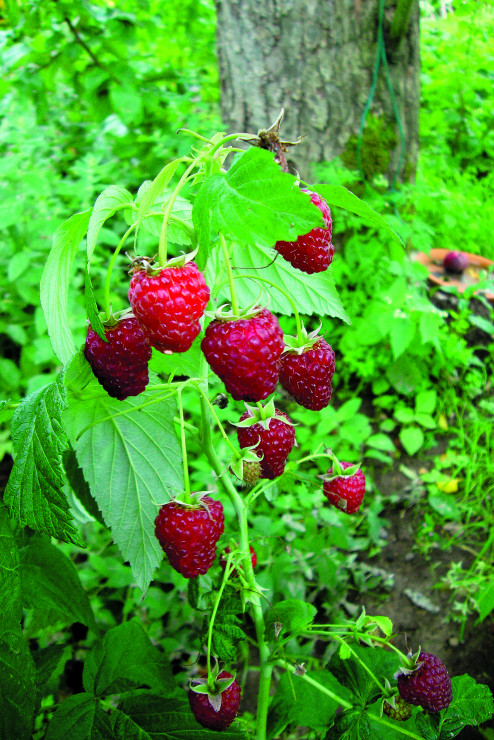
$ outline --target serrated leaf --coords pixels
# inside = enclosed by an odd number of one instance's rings
[[[280,637],[288,635],[293,636],[305,631],[314,619],[317,613],[317,609],[311,604],[298,599],[290,599],[275,603],[271,611],[270,611],[266,620],[266,631],[267,637],[271,642],[277,639],[276,631]],[[274,626],[281,625],[279,632]]]
[[[45,648],[41,648],[32,652],[32,656],[35,664],[36,674],[36,683],[39,688],[43,686],[49,679],[60,663],[62,656],[68,647],[63,644],[52,644]]]
[[[452,701],[449,706],[445,711],[446,720],[457,718],[461,719],[465,724],[478,726],[492,718],[494,711],[494,707],[493,696],[489,687],[483,684],[479,684],[470,676],[465,674],[461,676],[452,677]]]
[[[0,402],[0,423],[3,423],[8,420],[9,417],[12,416],[13,412],[8,406],[9,402],[9,400],[3,400],[1,401]]]
[[[148,587],[158,563],[163,559],[163,553],[154,533],[154,522],[160,505],[183,490],[183,474],[181,464],[181,453],[174,422],[176,404],[173,398],[140,408],[143,403],[156,400],[157,392],[148,391],[121,402],[109,397],[93,377],[77,396],[69,395],[69,409],[63,417],[67,432],[81,469],[106,523],[125,559],[130,562],[134,577],[142,591]]]
[[[166,656],[153,645],[140,624],[135,621],[129,621],[109,630],[101,641],[94,647],[85,660],[83,676],[83,684],[86,690],[97,696],[105,696],[124,692],[144,685],[156,691],[173,692],[175,685],[170,664]]]
[[[326,735],[324,740],[370,740],[370,731],[371,729],[370,722],[366,714],[359,709],[352,709],[338,716],[335,722]]]
[[[68,292],[72,276],[72,266],[79,246],[86,233],[92,209],[73,215],[57,229],[53,237],[53,244],[41,277],[40,292],[40,297],[50,340],[55,354],[63,365],[70,361],[76,350],[70,327],[68,315]]]
[[[89,266],[95,248],[100,230],[106,220],[113,216],[117,210],[123,206],[133,202],[133,197],[129,191],[122,187],[117,185],[110,185],[97,198],[92,211],[88,226],[87,235],[87,260]]]
[[[179,376],[199,377],[198,376],[202,355],[200,347],[201,341],[199,337],[185,353],[173,353],[169,355],[154,350],[149,365],[150,370],[155,372],[161,375],[168,376],[172,373]]]
[[[311,190],[320,194],[330,206],[334,206],[341,207],[361,217],[372,224],[377,228],[385,230],[388,235],[400,246],[404,246],[401,237],[394,231],[383,217],[375,211],[364,201],[360,199],[345,187],[337,185],[318,184],[309,186]]]
[[[91,517],[105,526],[105,524],[101,513],[79,466],[77,460],[74,450],[70,449],[65,451],[62,457],[65,473],[71,489],[84,508]]]
[[[6,739],[31,740],[35,706],[36,687],[35,682],[35,670],[34,663],[23,636],[19,629],[18,633],[4,633],[0,639],[0,695],[2,699],[2,709],[0,713],[0,737]]]
[[[308,233],[314,227],[323,227],[322,213],[311,202],[309,196],[296,187],[294,176],[283,172],[275,162],[272,153],[260,149],[252,148],[235,158],[228,172],[213,174],[204,181],[195,199],[192,215],[202,253],[207,256],[211,231],[216,234],[221,231],[227,238],[242,244],[254,243],[260,246],[271,247],[279,240],[294,241],[300,235]]]
[[[160,172],[147,188],[138,203],[139,207],[136,220],[136,231],[138,231],[145,216],[161,194],[167,187],[174,175],[177,168],[181,163],[182,159],[176,159],[166,165]]]
[[[25,607],[46,613],[47,617],[43,619],[45,626],[53,624],[60,620],[65,620],[66,624],[78,621],[95,630],[96,626],[87,594],[80,581],[75,567],[70,559],[55,546],[43,537],[33,537],[27,546],[20,550],[20,573],[22,585],[22,596]]]
[[[66,740],[72,738],[79,740],[116,740],[111,724],[109,715],[104,712],[98,700],[93,696],[83,693],[67,697],[57,710],[49,725],[45,740]]]
[[[13,535],[10,521],[6,507],[0,504],[0,634],[6,630],[19,630],[22,614],[21,589],[21,583],[19,569],[19,560],[18,547]]]
[[[276,252],[253,244],[242,246],[234,245],[232,263],[241,275],[258,275],[282,287],[295,301],[298,311],[303,314],[338,317],[350,325],[351,322],[343,306],[335,285],[331,267],[324,272],[308,276],[295,268],[280,256],[273,262]],[[236,279],[235,284],[236,295],[241,305],[247,305],[258,299],[261,289],[264,289],[264,301],[269,294],[269,307],[272,312],[288,315],[293,315],[293,308],[289,300],[277,289],[259,281],[248,279]],[[207,283],[213,285],[216,275],[219,271],[218,253],[215,248],[206,272]],[[219,293],[226,301],[230,298],[228,288],[225,284]]]
[[[268,739],[279,737],[288,725],[296,727],[309,727],[316,730],[327,726],[339,707],[338,701],[332,698],[313,685],[309,683],[301,677],[284,673],[281,678],[276,689],[276,693],[270,705],[268,719]],[[347,701],[351,699],[350,693],[327,671],[308,671],[307,676],[342,699]]]
[[[342,685],[348,688],[357,699],[361,706],[370,705],[379,698],[381,692],[370,675],[352,655],[347,659],[343,660],[338,656],[333,656],[329,664],[329,669]],[[361,661],[366,664],[380,682],[384,683],[385,678],[391,679],[399,666],[399,657],[380,648],[369,648],[358,645],[352,645],[351,648]]]
[[[5,491],[4,500],[9,509],[10,515],[22,526],[28,526],[39,532],[48,534],[62,540],[71,542],[85,548],[73,524],[67,500],[62,490],[65,483],[61,461],[61,454],[68,446],[67,439],[61,421],[62,413],[66,406],[66,394],[62,372],[55,381],[25,398],[14,414],[12,422],[12,438],[15,455],[14,466]]]
[[[116,708],[126,715],[153,740],[213,740],[218,737],[218,733],[204,728],[196,721],[190,709],[189,702],[181,693],[171,698],[164,698],[149,692],[143,691],[123,699]],[[246,740],[246,736],[235,721],[228,729],[221,732],[221,740]]]

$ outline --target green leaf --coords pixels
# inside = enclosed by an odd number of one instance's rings
[[[43,687],[57,668],[65,651],[71,652],[71,648],[63,644],[52,644],[45,648],[41,648],[33,652],[32,655],[35,665],[36,671],[36,683],[39,688]]]
[[[269,613],[266,622],[266,632],[267,636],[270,641],[275,641],[283,635],[288,635],[293,636],[305,631],[314,619],[317,613],[317,609],[311,604],[297,599],[288,599],[275,604]]]
[[[64,452],[63,457],[63,462],[65,473],[71,489],[89,515],[104,526],[105,524],[101,513],[80,468],[78,464],[76,455],[74,450],[70,449]]]
[[[85,299],[87,316],[93,329],[103,341],[107,342],[105,331],[99,313],[92,285],[89,269],[89,264],[86,259],[85,274]]]
[[[200,348],[201,340],[199,337],[192,345],[190,349],[183,353],[178,353],[166,354],[154,350],[149,365],[150,370],[164,376],[168,376],[172,373],[179,376],[198,377],[199,367],[203,356]]]
[[[494,712],[494,705],[492,693],[487,685],[479,684],[470,676],[465,674],[461,676],[452,677],[452,701],[444,713],[446,718],[445,722],[458,717],[464,724],[477,726],[491,719]]]
[[[386,371],[386,377],[394,388],[399,392],[407,395],[412,393],[422,380],[421,374],[415,363],[408,357],[402,356],[390,365],[388,367]]]
[[[494,608],[494,582],[491,581],[479,589],[479,592],[477,598],[477,603],[479,614],[479,621],[481,622],[491,613]]]
[[[66,740],[72,738],[79,740],[117,740],[111,725],[110,716],[104,712],[98,700],[93,696],[84,693],[80,693],[69,697],[60,705],[49,725],[45,740]]]
[[[40,293],[41,303],[44,313],[50,339],[54,352],[62,364],[66,364],[75,353],[76,349],[69,324],[68,313],[68,289],[72,282],[72,266],[80,243],[84,237],[88,226],[92,208],[82,213],[75,214],[60,226],[56,231],[53,237],[53,245],[49,255],[41,278]]]
[[[343,186],[335,185],[318,185],[309,186],[311,190],[320,194],[330,206],[334,206],[341,207],[359,216],[373,224],[377,228],[384,229],[389,236],[399,245],[404,246],[401,237],[392,229],[384,218],[370,207],[366,202],[360,199],[354,194]]]
[[[36,536],[31,539],[28,545],[20,550],[20,573],[22,584],[22,594],[25,607],[44,613],[42,620],[47,627],[63,619],[67,624],[78,621],[95,630],[96,628],[94,618],[87,594],[82,585],[72,561],[55,546],[43,537]]]
[[[136,220],[136,234],[145,216],[159,197],[167,187],[174,175],[176,170],[181,163],[181,159],[176,159],[166,165],[155,178],[145,192],[142,198],[139,198],[137,202],[139,207]]]
[[[343,306],[335,285],[331,267],[324,272],[315,274],[308,277],[279,256],[274,263],[274,252],[253,244],[248,244],[242,247],[235,245],[233,251],[233,264],[242,275],[257,275],[281,286],[292,298],[301,314],[338,317],[350,325],[351,322]],[[264,292],[264,302],[268,294],[270,299],[269,305],[272,312],[288,315],[293,315],[293,308],[289,300],[277,289],[259,281],[249,279],[235,280],[236,295],[241,305],[246,305],[258,299],[262,288]],[[206,279],[209,285],[213,285],[216,276],[219,272],[218,253],[215,248],[206,272]],[[226,283],[219,294],[229,301],[230,296]]]
[[[19,557],[17,544],[13,536],[12,530],[6,507],[0,504],[0,634],[6,630],[20,630],[20,624],[22,615],[21,586],[19,567]]]
[[[154,523],[159,506],[183,490],[183,475],[181,463],[181,453],[174,422],[176,404],[173,398],[139,408],[144,403],[157,400],[158,393],[149,391],[121,402],[109,397],[93,376],[82,392],[69,397],[69,409],[64,416],[67,433],[76,454],[79,465],[108,527],[125,560],[130,561],[134,577],[143,592],[149,584],[156,567],[163,557],[163,553],[154,533]],[[74,363],[73,375],[79,371]],[[86,362],[83,357],[78,362]]]
[[[296,727],[309,727],[315,730],[326,727],[338,708],[339,702],[299,676],[284,673],[279,681],[275,695],[270,705],[268,719],[268,739],[279,737],[288,725]],[[347,701],[351,700],[350,693],[327,671],[309,671],[306,675],[337,696]]]
[[[204,181],[196,197],[193,208],[193,221],[196,228],[201,249],[207,255],[209,247],[210,234],[221,231],[227,238],[242,244],[255,244],[266,247],[273,247],[277,240],[295,241],[299,235],[308,233],[314,227],[323,227],[322,213],[310,202],[310,197],[295,185],[295,177],[283,172],[275,162],[272,153],[259,149],[253,148],[235,158],[227,173],[213,174]]]
[[[411,426],[400,430],[399,438],[404,448],[408,455],[413,456],[424,445],[424,433],[418,426]]]
[[[355,697],[354,702],[363,706],[370,705],[379,698],[381,692],[371,676],[352,655],[344,660],[335,655],[331,659],[328,667],[341,684],[349,689]],[[361,661],[366,664],[375,677],[383,684],[386,677],[390,680],[399,667],[399,656],[379,648],[369,648],[358,645],[352,645],[351,648]]]
[[[110,99],[113,107],[123,122],[128,126],[137,125],[141,122],[142,116],[142,96],[139,92],[133,85],[118,79],[110,84]]]
[[[366,445],[382,451],[395,452],[395,447],[390,437],[386,434],[379,433],[373,435],[367,440]]]
[[[326,735],[324,740],[370,740],[371,734],[370,735],[371,728],[369,720],[366,714],[357,708],[349,710],[338,716],[335,722]]]
[[[85,690],[101,697],[124,692],[145,685],[154,690],[171,693],[175,688],[171,667],[167,657],[153,645],[140,624],[136,621],[129,621],[109,630],[101,641],[94,647],[85,660],[83,676],[83,683]]]
[[[19,628],[19,633],[4,633],[0,639],[0,695],[2,699],[2,709],[0,713],[0,737],[9,740],[29,740],[32,736],[32,728],[34,717],[36,692],[34,663],[23,636]]]
[[[98,197],[93,207],[87,230],[87,261],[89,266],[90,264],[100,230],[106,220],[113,216],[118,209],[122,206],[133,202],[133,198],[130,192],[121,186],[111,185],[104,190]]]
[[[73,525],[68,503],[62,489],[65,483],[61,461],[61,454],[68,446],[67,439],[61,421],[62,412],[66,405],[66,394],[62,372],[54,382],[26,397],[15,411],[12,422],[12,438],[15,455],[14,466],[5,491],[4,500],[8,507],[11,516],[22,526],[28,526],[39,532],[43,532],[62,540],[72,542],[81,547],[85,547]]]
[[[151,692],[143,691],[123,699],[116,708],[133,721],[135,725],[145,731],[152,740],[213,740],[218,737],[218,732],[205,729],[196,721],[190,709],[188,700],[181,692],[172,698],[165,698],[155,695]],[[228,729],[221,732],[221,740],[246,740],[246,736],[235,721]],[[116,730],[129,725],[117,718],[115,725]],[[129,733],[122,736],[126,738],[148,738],[139,734],[133,735]]]
[[[428,503],[441,517],[455,521],[461,521],[461,512],[455,499],[451,494],[447,494],[443,492],[430,492],[428,499]]]
[[[415,323],[407,316],[401,317],[394,317],[391,324],[389,332],[391,348],[393,353],[393,359],[396,360],[400,357],[410,344],[415,336]]]
[[[415,401],[415,408],[417,413],[424,414],[432,414],[435,410],[437,402],[437,392],[434,390],[426,390],[428,391],[423,391],[417,394]]]

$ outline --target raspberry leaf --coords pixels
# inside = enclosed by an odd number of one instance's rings
[[[53,383],[27,396],[16,410],[12,420],[12,438],[15,457],[14,466],[5,491],[4,500],[9,509],[10,516],[22,526],[28,526],[35,530],[75,544],[85,548],[73,523],[68,503],[63,491],[65,480],[60,456],[69,446],[62,424],[62,414],[67,405],[66,392],[62,372]]]
[[[111,185],[104,190],[98,197],[95,202],[88,225],[87,236],[87,243],[86,247],[88,264],[90,265],[99,233],[105,221],[112,217],[118,209],[122,206],[133,202],[133,197],[129,191],[122,187],[117,185]]]
[[[64,364],[68,363],[75,353],[76,348],[70,327],[68,315],[68,289],[72,282],[72,266],[80,243],[86,233],[92,209],[75,214],[60,226],[54,233],[52,247],[42,274],[40,288],[40,298],[51,343],[54,351],[59,360]]]
[[[77,731],[77,737],[84,738],[115,738],[109,715],[104,711],[100,703],[94,696],[84,693],[80,693],[69,697],[61,704],[50,722],[46,736],[46,740],[63,740],[74,736],[74,727]]]
[[[97,696],[105,696],[122,692],[145,685],[165,693],[172,693],[175,687],[171,666],[167,657],[154,646],[138,621],[129,621],[109,630],[104,637],[89,653],[84,663],[83,682],[85,690]]]
[[[400,236],[394,231],[383,217],[375,211],[364,201],[360,199],[353,193],[343,186],[322,184],[323,185],[306,185],[309,189],[317,193],[323,197],[329,206],[334,206],[341,207],[359,216],[373,224],[377,228],[385,230],[388,235],[398,244],[403,247],[403,242]]]
[[[204,181],[197,195],[193,209],[193,221],[198,234],[199,244],[205,260],[209,249],[210,233],[222,231],[225,237],[233,239],[242,244],[255,243],[267,247],[273,247],[277,240],[296,240],[297,236],[324,225],[320,211],[310,202],[310,198],[296,187],[294,176],[282,172],[274,160],[272,153],[259,149],[250,149],[236,158],[227,173],[214,174]]]
[[[305,631],[314,620],[317,610],[312,604],[296,599],[289,599],[274,604],[273,610],[269,612],[266,621],[266,633],[269,640],[274,641],[279,640],[279,635],[284,635],[283,641],[292,637]]]
[[[369,719],[365,713],[360,708],[355,708],[347,711],[338,716],[335,722],[326,735],[324,740],[370,740],[371,736],[371,727]]]
[[[18,625],[18,632],[4,633],[0,639],[0,695],[2,699],[2,711],[0,721],[0,737],[18,740],[31,740],[37,690],[34,662],[25,640]]]
[[[82,391],[69,394],[69,408],[64,418],[68,436],[76,453],[77,459],[105,521],[125,559],[130,561],[134,576],[142,591],[146,589],[158,564],[162,559],[162,551],[154,534],[154,522],[159,504],[165,503],[183,489],[183,476],[180,449],[174,424],[177,404],[171,399],[140,408],[141,404],[156,399],[157,393],[150,390],[121,402],[109,397],[93,376]],[[73,377],[84,377],[79,366],[87,363],[82,355],[78,355],[72,366],[68,382],[73,389]]]
[[[355,698],[354,703],[363,706],[371,704],[379,698],[381,693],[370,674],[358,663],[350,652],[350,657],[343,659],[339,656],[335,656],[330,660],[329,668],[342,685],[347,687]],[[385,678],[393,675],[399,667],[399,656],[381,649],[364,647],[352,644],[351,649],[379,680],[384,683]]]
[[[306,275],[281,258],[274,260],[276,253],[271,249],[252,243],[241,246],[234,244],[232,264],[245,274],[254,275],[261,269],[260,276],[281,286],[295,300],[299,312],[311,315],[338,317],[350,325],[351,321],[344,308],[335,285],[331,267],[324,272],[312,274],[308,280]],[[257,299],[261,284],[249,279],[235,280],[235,287],[238,300],[242,304],[247,304]],[[276,314],[293,315],[293,307],[286,297],[278,290],[270,288],[270,310]],[[206,281],[212,285],[219,270],[220,255],[215,248],[206,270]],[[229,299],[228,288],[225,284],[218,293],[222,299]]]

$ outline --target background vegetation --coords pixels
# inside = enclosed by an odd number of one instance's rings
[[[364,460],[370,484],[365,518],[343,520],[327,509],[328,529],[315,540],[311,512],[314,492],[302,479],[288,476],[255,517],[262,582],[278,598],[309,599],[329,615],[353,610],[351,593],[382,588],[383,576],[370,577],[365,562],[384,548],[389,514],[421,504],[415,533],[416,549],[430,557],[439,549],[461,548],[466,557],[454,560],[437,584],[450,590],[451,633],[461,641],[468,619],[491,620],[494,603],[494,538],[491,521],[494,481],[492,422],[494,417],[493,368],[493,316],[487,300],[467,292],[444,303],[427,286],[425,269],[411,259],[412,253],[438,247],[472,252],[494,260],[492,237],[494,168],[494,61],[491,43],[494,32],[494,11],[487,3],[464,1],[443,19],[433,4],[423,3],[421,152],[416,182],[391,191],[377,171],[365,180],[338,162],[319,164],[318,180],[348,186],[383,214],[407,244],[403,253],[355,216],[343,211],[334,212],[334,277],[353,325],[327,320],[322,328],[338,355],[334,402],[322,417],[302,408],[293,413],[300,443],[312,437],[328,440],[341,459]],[[154,176],[166,161],[189,151],[192,141],[180,126],[208,135],[220,129],[214,6],[209,0],[118,2],[30,2],[10,3],[4,7],[0,27],[1,66],[0,99],[0,217],[3,228],[0,332],[2,397],[14,402],[53,379],[57,371],[39,303],[39,282],[55,228],[72,213],[89,208],[100,191],[116,179],[134,192],[143,180]],[[110,627],[138,613],[149,635],[182,665],[188,657],[193,661],[200,647],[191,609],[181,596],[182,578],[164,564],[143,601],[107,530],[74,503],[75,515],[90,546],[85,554],[66,544],[60,547],[75,562],[100,624]],[[76,687],[82,658],[92,639],[75,625],[65,642],[42,703],[37,737],[44,737],[44,723],[52,703]],[[26,609],[25,629],[40,648],[48,645],[63,616],[50,606],[44,610]],[[77,276],[70,315],[82,345],[86,330],[82,275]],[[407,491],[379,488],[377,474],[402,467],[411,483]],[[208,487],[210,470],[197,449],[192,483],[199,491]],[[7,472],[11,447],[7,411],[0,432],[0,457]],[[100,260],[108,259],[103,248],[116,246],[121,235],[104,227]],[[126,296],[124,270],[114,297]],[[101,288],[97,269],[93,268],[96,290]],[[228,409],[219,414],[228,421]]]

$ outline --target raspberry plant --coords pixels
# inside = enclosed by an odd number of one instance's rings
[[[330,207],[342,207],[367,218],[400,242],[383,219],[353,194],[339,186],[299,183],[286,170],[283,145],[273,126],[257,138],[247,134],[200,136],[190,155],[168,163],[152,182],[145,181],[135,196],[119,184],[107,187],[88,211],[75,214],[57,230],[41,283],[41,301],[53,349],[62,366],[55,381],[27,397],[15,410],[12,421],[15,462],[0,512],[2,539],[2,692],[10,699],[2,715],[3,737],[30,738],[44,687],[63,651],[57,644],[31,651],[21,628],[22,608],[50,608],[68,624],[81,621],[95,634],[95,644],[84,660],[83,692],[67,698],[53,714],[46,733],[47,740],[66,740],[77,726],[77,737],[212,737],[217,730],[231,740],[276,738],[290,726],[310,727],[319,738],[451,738],[467,724],[483,723],[493,712],[490,691],[467,676],[451,679],[443,665],[440,703],[433,700],[434,686],[420,660],[426,653],[404,656],[393,644],[393,627],[388,618],[363,614],[354,622],[318,624],[314,605],[292,597],[272,604],[255,577],[260,568],[252,543],[257,535],[249,520],[263,491],[281,478],[298,432],[287,414],[276,405],[300,404],[323,413],[331,398],[336,355],[317,327],[308,332],[299,314],[348,320],[327,265],[333,257]],[[85,547],[72,515],[74,500],[109,529],[144,598],[165,552],[169,568],[181,573],[184,594],[202,621],[203,670],[189,670],[189,686],[177,686],[166,649],[153,644],[138,621],[125,621],[103,633],[71,562],[50,538]],[[345,515],[365,516],[365,478],[357,462],[341,464],[322,439],[293,463],[292,472],[317,458],[324,458],[329,472],[311,484]],[[93,289],[92,269],[100,231],[112,219],[127,227],[108,261],[100,314]],[[68,318],[72,269],[77,261],[84,263],[88,329],[86,348],[78,347]],[[239,714],[241,679],[235,665],[251,643],[255,643],[258,677],[256,716]],[[197,438],[211,471],[209,491],[192,491],[187,451],[192,435]],[[300,641],[328,639],[334,649],[329,665],[310,657],[307,667],[299,661]],[[315,269],[297,260],[296,245],[309,250],[322,238],[326,257]],[[111,290],[117,264],[124,266],[123,248],[130,252],[128,291]],[[224,406],[228,398],[237,433],[226,429],[214,406]],[[298,336],[284,337],[276,316],[294,316]],[[422,687],[404,706],[401,685]],[[183,411],[190,398],[198,398],[197,419]],[[231,145],[239,138],[258,145],[244,152]],[[291,397],[279,393],[279,380]],[[78,248],[85,242],[85,260]]]

